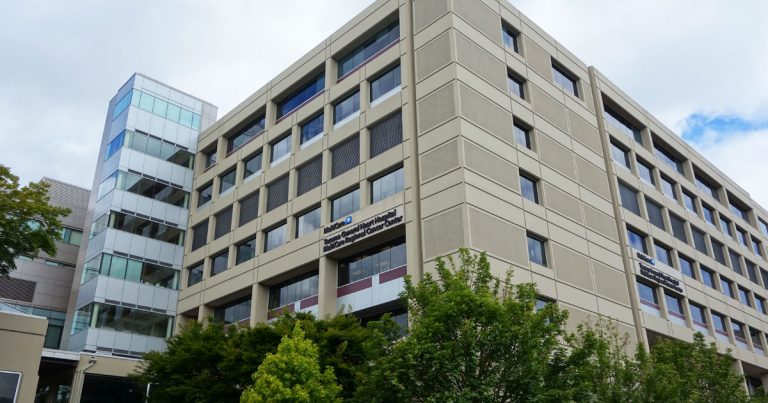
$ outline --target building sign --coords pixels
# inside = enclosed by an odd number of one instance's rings
[[[352,217],[348,216],[342,221],[330,224],[323,229],[324,234],[336,231],[334,234],[330,235],[323,240],[322,249],[323,254],[328,253],[398,225],[404,223],[403,209],[401,205],[392,209],[360,222],[356,224],[352,224]]]
[[[684,295],[684,289],[680,280],[657,269],[643,263],[640,263],[640,273],[643,277],[647,278],[664,287]]]
[[[636,257],[644,262],[649,264],[653,266],[655,266],[655,259],[651,257],[640,252],[636,252]]]

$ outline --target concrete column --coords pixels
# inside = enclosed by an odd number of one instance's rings
[[[198,322],[203,323],[207,323],[209,317],[213,317],[214,311],[215,310],[211,307],[206,305],[201,305],[198,311],[198,319],[197,317]]]
[[[336,293],[338,278],[338,262],[325,256],[324,256],[319,260],[319,311],[319,318],[333,317],[337,312],[337,302]]]
[[[269,292],[269,288],[263,285],[257,283],[252,286],[252,295],[250,319],[251,326],[257,323],[262,323],[267,321],[268,306]]]

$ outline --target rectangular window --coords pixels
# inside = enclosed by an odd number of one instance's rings
[[[638,281],[636,282],[642,310],[653,314],[658,315],[660,310],[659,300],[655,288],[643,282]]]
[[[515,95],[519,98],[526,99],[526,96],[524,88],[524,84],[525,80],[521,78],[517,75],[509,71],[507,77],[508,86],[510,93]]]
[[[699,331],[705,334],[708,333],[708,328],[706,316],[705,312],[705,308],[699,305],[689,301],[689,308],[691,313],[691,317],[694,327]]]
[[[402,267],[406,265],[406,246],[404,238],[400,238],[382,245],[377,246],[353,257],[339,261],[338,270],[338,285],[340,286],[354,282],[397,268]]]
[[[359,204],[360,200],[359,195],[359,188],[355,188],[355,189],[336,198],[331,201],[331,221],[335,221],[353,213],[359,209]]]
[[[78,246],[81,244],[82,240],[83,233],[82,231],[66,227],[62,229],[61,235],[62,237],[61,242]]]
[[[762,340],[760,335],[760,331],[751,327],[750,328],[750,338],[751,336],[753,346],[758,353],[764,354],[764,350]],[[758,388],[758,387],[762,387],[762,382],[758,380],[756,383],[756,387],[753,387],[753,390]],[[753,395],[756,394],[756,390],[753,392],[749,392]]]
[[[700,271],[702,279],[702,282],[709,287],[713,289],[716,289],[714,278],[714,272],[711,270],[705,267],[700,265]]]
[[[625,118],[622,115],[606,105],[604,105],[605,118],[607,122],[616,128],[622,133],[633,139],[642,145],[642,140],[641,131],[636,126],[632,124]]]
[[[226,250],[212,257],[211,268],[211,276],[216,275],[226,270],[228,266],[228,251]]]
[[[337,125],[357,116],[360,110],[360,102],[359,91],[356,91],[334,104],[334,125]]]
[[[192,234],[193,236],[191,250],[193,251],[198,249],[203,246],[207,243],[208,223],[208,218],[206,220],[197,225],[192,228]]]
[[[318,295],[319,283],[318,271],[313,271],[290,280],[270,288],[268,309],[272,310],[296,302],[300,301],[313,296]]]
[[[758,222],[760,231],[767,237],[768,237],[768,223],[761,219],[759,219]]]
[[[215,222],[214,239],[217,239],[225,235],[230,232],[231,228],[232,216],[232,206],[230,206],[215,214]]]
[[[322,182],[322,154],[316,157],[297,168],[297,197],[302,195],[311,190],[320,186]]]
[[[658,140],[654,137],[654,151],[657,158],[664,163],[681,174],[684,174],[683,163],[674,155],[659,144],[655,144]]]
[[[204,168],[207,169],[216,164],[217,162],[217,150],[214,146],[212,149],[209,149],[205,151],[203,151],[204,162],[205,162]]]
[[[725,341],[728,341],[728,333],[726,329],[726,324],[724,316],[712,310],[711,314],[713,322],[713,326],[718,337],[719,338]]]
[[[371,181],[371,203],[375,203],[395,194],[403,191],[404,187],[404,173],[403,166],[378,178]]]
[[[283,100],[277,103],[277,112],[276,117],[278,121],[283,118],[295,110],[324,90],[325,85],[324,81],[325,77],[325,72],[320,72],[304,85]]]
[[[519,53],[519,47],[518,43],[519,33],[515,30],[505,24],[502,24],[502,35],[504,46],[509,49],[516,53]]]
[[[657,261],[671,267],[673,266],[671,249],[664,245],[655,242],[655,247],[656,257]]]
[[[613,161],[622,166],[630,170],[630,164],[629,153],[615,143],[611,141],[611,154]]]
[[[289,190],[289,175],[287,173],[281,177],[266,185],[267,195],[266,212],[270,211],[286,203],[287,203]]]
[[[380,120],[369,126],[369,136],[370,158],[373,158],[386,151],[402,143],[402,114],[399,109],[398,111]]]
[[[360,149],[359,144],[359,135],[355,133],[355,135],[335,146],[331,150],[331,161],[332,165],[331,170],[331,177],[334,178],[358,166],[359,162]]]
[[[619,186],[621,202],[622,206],[626,209],[630,211],[639,216],[640,216],[640,209],[638,199],[637,191],[631,188],[623,182],[619,180]]]
[[[749,291],[741,287],[738,287],[738,289],[739,301],[743,304],[751,307],[752,306],[751,301],[749,297]]]
[[[729,256],[732,269],[737,273],[743,275],[742,267],[741,266],[740,255],[739,255],[735,252],[733,250],[729,249]]]
[[[676,215],[671,213],[669,215],[673,236],[684,243],[688,243],[685,227],[684,220]]]
[[[107,160],[119,150],[123,147],[125,136],[125,131],[118,134],[113,140],[111,140],[106,149],[104,160]]]
[[[187,286],[191,286],[200,282],[203,280],[203,273],[204,267],[203,262],[200,262],[188,268],[188,277]]]
[[[219,195],[224,193],[231,189],[235,186],[236,178],[236,169],[233,168],[229,171],[223,174],[219,178]]]
[[[281,162],[289,157],[291,152],[291,137],[290,132],[283,137],[277,141],[271,144],[270,162],[272,166],[276,165],[277,163]]]
[[[386,96],[400,91],[401,81],[401,68],[399,64],[398,65],[383,73],[372,80],[370,84],[370,100],[373,106],[377,100],[381,99]]]
[[[395,21],[381,30],[373,34],[360,45],[351,50],[351,51],[338,59],[338,73],[337,78],[341,78],[355,70],[369,60],[377,56],[392,44],[397,42],[400,36],[399,25],[399,21]]]
[[[248,324],[250,319],[251,305],[251,297],[246,297],[246,298],[232,302],[214,309],[214,320],[226,324]]]
[[[184,208],[188,208],[189,200],[189,194],[179,185],[164,181],[160,182],[151,177],[147,177],[129,172],[118,170],[105,179],[99,186],[97,196],[98,200],[113,189],[123,190],[129,192],[145,197],[160,201]]]
[[[552,72],[555,84],[559,85],[564,90],[569,93],[576,97],[579,97],[577,82],[578,81],[574,74],[573,74],[568,71],[563,67],[559,65],[553,60],[552,63]]]
[[[311,210],[302,214],[297,217],[296,226],[296,237],[298,238],[302,236],[310,233],[320,228],[321,222],[321,211],[319,205]]]
[[[705,233],[700,230],[692,226],[691,225],[691,230],[693,238],[694,244],[695,249],[704,254],[708,255],[708,251],[705,238]]]
[[[761,297],[755,295],[755,309],[759,312],[765,314],[766,314],[766,307],[765,300]]]
[[[734,336],[736,343],[740,348],[747,349],[748,347],[746,343],[746,335],[744,329],[744,325],[731,319],[732,328]]]
[[[661,177],[661,184],[662,192],[668,197],[673,200],[677,200],[677,194],[675,188],[675,182],[668,178],[663,175]]]
[[[722,215],[720,215],[720,225],[722,232],[726,234],[731,237],[733,237],[733,233],[730,227],[730,221],[727,219]]]
[[[734,284],[730,280],[726,278],[721,276],[720,279],[720,284],[721,292],[725,295],[731,298],[735,298],[733,292],[732,285]]]
[[[264,251],[267,252],[272,250],[284,244],[287,240],[287,224],[283,222],[283,224],[269,230],[265,231],[265,244]]]
[[[114,229],[153,239],[177,245],[183,245],[185,231],[169,223],[165,224],[129,213],[110,211],[107,226]]]
[[[249,178],[257,174],[261,173],[262,167],[262,152],[258,152],[248,157],[244,160],[244,171],[243,175],[244,179]]]
[[[265,129],[265,116],[262,115],[251,121],[234,135],[227,139],[227,154],[230,153],[263,133]]]
[[[639,232],[627,226],[627,231],[628,241],[631,247],[644,253],[644,254],[648,254],[648,252],[645,240],[645,236]]]
[[[713,255],[715,259],[719,263],[723,265],[726,265],[725,260],[724,245],[718,241],[713,238],[710,238],[711,240],[712,247],[713,251]]]
[[[530,150],[532,150],[531,129],[528,128],[517,122],[515,122],[513,126],[513,133],[517,144],[521,145]]]
[[[527,241],[529,260],[533,263],[543,266],[547,267],[546,246],[546,241],[543,239],[529,233],[527,236]]]
[[[745,259],[745,263],[747,275],[750,280],[756,284],[760,284],[759,283],[757,276],[757,268],[755,264]]]
[[[755,254],[762,257],[762,253],[761,244],[756,238],[752,237],[751,238],[751,243],[752,249]]]
[[[698,174],[695,174],[695,181],[698,188],[705,193],[709,195],[714,199],[718,200],[717,191],[717,187],[710,183],[709,181]]]
[[[749,242],[747,233],[741,228],[737,226],[736,227],[737,237],[737,241],[743,246],[747,246]]]
[[[691,278],[696,278],[694,273],[693,264],[692,260],[682,255],[678,254],[678,260],[680,267],[682,273],[687,276]]]
[[[664,221],[663,214],[662,206],[652,200],[646,196],[645,199],[647,212],[649,221],[656,226],[662,230],[666,230]]]
[[[258,209],[259,195],[258,191],[257,191],[239,200],[240,207],[239,212],[239,227],[255,219],[258,215]]]
[[[682,301],[679,297],[668,292],[665,292],[665,300],[667,307],[668,316],[670,320],[684,326],[686,325],[684,312],[683,308]]]
[[[714,210],[706,204],[702,203],[702,213],[704,220],[708,223],[713,226],[716,226],[715,221],[714,214]]]
[[[683,194],[683,198],[684,206],[690,211],[697,214],[697,210],[695,200],[695,196],[692,195],[688,192],[684,190],[682,193]]]
[[[743,207],[742,203],[737,200],[732,194],[728,193],[729,204],[729,208],[731,212],[732,212],[737,216],[748,222],[749,222],[748,209],[749,208]]]
[[[637,166],[639,177],[646,182],[650,184],[655,186],[655,182],[653,174],[653,169],[651,165],[645,162],[638,158],[637,161]]]
[[[317,139],[323,134],[324,128],[324,114],[320,113],[302,124],[301,123],[300,130],[301,136],[300,140],[300,144],[303,145],[313,142]]]
[[[197,208],[199,208],[211,201],[212,197],[213,187],[213,182],[209,182],[198,189],[197,194],[198,192]]]
[[[256,255],[256,237],[254,236],[236,245],[236,264],[238,265],[249,260],[253,259]]]
[[[539,197],[538,184],[539,180],[531,175],[527,173],[521,171],[519,176],[520,180],[521,195],[526,199],[537,204],[541,203],[540,202]]]

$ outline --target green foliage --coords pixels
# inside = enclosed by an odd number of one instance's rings
[[[0,165],[0,278],[8,276],[10,272],[16,269],[14,258],[20,255],[36,256],[40,250],[50,255],[55,255],[56,251],[55,241],[60,239],[62,228],[60,217],[68,215],[71,210],[64,208],[49,205],[48,184],[44,182],[32,182],[23,187],[19,187],[19,178],[11,173],[8,167]]]
[[[240,401],[246,403],[271,402],[323,403],[328,402],[342,402],[338,397],[341,387],[337,384],[332,368],[328,367],[322,373],[320,368],[318,348],[312,341],[305,339],[301,326],[297,322],[291,337],[284,336],[277,349],[277,353],[267,355],[253,376],[254,384],[243,392]]]

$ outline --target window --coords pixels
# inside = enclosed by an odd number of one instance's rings
[[[338,280],[338,285],[340,286],[364,279],[396,268],[402,267],[406,265],[406,246],[404,238],[400,238],[393,241],[383,244],[352,257],[339,261]]]
[[[508,87],[511,94],[513,94],[522,99],[526,98],[524,87],[524,80],[517,75],[511,72],[508,72]]]
[[[702,282],[709,287],[713,289],[716,289],[714,279],[714,275],[713,271],[705,267],[700,265],[700,271],[702,279]]]
[[[322,112],[302,124],[300,128],[301,136],[300,140],[300,144],[303,145],[308,144],[319,138],[323,134],[324,128],[324,116]]]
[[[219,195],[224,193],[231,189],[235,186],[236,176],[236,169],[233,168],[229,171],[223,174],[219,178]]]
[[[266,212],[270,211],[286,203],[287,203],[289,190],[289,175],[286,174],[281,177],[268,184],[266,187],[267,193],[267,199]]]
[[[251,297],[246,297],[246,298],[235,301],[220,307],[215,308],[214,313],[214,320],[226,324],[246,324],[250,321],[251,301]]]
[[[644,253],[647,254],[648,252],[645,240],[645,236],[639,232],[627,226],[627,231],[628,241],[631,247]]]
[[[663,175],[661,177],[661,184],[662,192],[668,197],[673,200],[677,200],[677,195],[675,189],[675,182],[668,178]]]
[[[265,244],[264,251],[267,252],[272,250],[284,244],[287,240],[287,223],[282,224],[269,230],[265,231]]]
[[[179,185],[164,181],[160,182],[153,177],[149,177],[143,176],[129,172],[119,170],[114,172],[101,183],[98,188],[97,199],[99,199],[113,189],[122,190],[184,208],[188,208],[189,200],[189,194]]]
[[[356,116],[360,109],[360,103],[359,90],[334,104],[334,125],[338,125]]]
[[[649,221],[656,226],[662,230],[666,230],[664,222],[662,206],[652,200],[646,196],[645,199],[647,212]]]
[[[204,168],[207,169],[216,164],[217,162],[217,149],[214,147],[203,152],[204,161],[205,163]]]
[[[752,341],[753,346],[759,353],[764,354],[763,349],[763,345],[759,330],[750,327],[750,334]],[[758,387],[762,388],[762,383],[757,381],[757,385],[752,389],[756,389]],[[754,395],[756,393],[752,392],[750,393]]]
[[[632,124],[618,112],[604,104],[605,120],[621,132],[641,144],[643,143],[640,129]]]
[[[304,85],[283,100],[277,103],[277,112],[276,116],[277,120],[280,120],[295,110],[324,90],[325,84],[324,85],[325,73],[321,72]]]
[[[270,288],[268,309],[272,310],[300,301],[318,294],[319,282],[318,272],[314,271],[300,276]]]
[[[188,277],[187,286],[191,286],[200,282],[203,280],[203,273],[204,267],[203,262],[200,262],[188,268]]]
[[[713,255],[716,261],[723,265],[726,265],[725,260],[723,248],[724,248],[724,245],[718,241],[713,238],[710,238],[713,252]]]
[[[193,251],[198,249],[203,246],[207,243],[208,223],[208,218],[206,220],[197,225],[192,228],[192,241],[191,250]]]
[[[334,178],[358,166],[359,164],[359,136],[357,134],[333,147],[331,150],[331,161],[332,165],[331,170],[331,177]]]
[[[257,191],[239,200],[240,207],[239,212],[239,227],[255,219],[258,215],[258,207],[259,195],[258,191]]]
[[[336,198],[331,201],[331,221],[335,221],[353,213],[359,209],[359,188],[356,188]]]
[[[521,145],[530,150],[532,150],[531,129],[524,126],[518,122],[514,122],[513,127],[513,133],[517,144]]]
[[[725,320],[724,316],[716,312],[712,311],[711,314],[713,322],[713,326],[718,337],[723,340],[728,341],[728,333],[726,329]]]
[[[639,216],[640,214],[640,209],[637,196],[637,191],[633,189],[620,180],[619,182],[619,186],[621,202],[622,206],[628,210]]]
[[[402,192],[404,185],[404,176],[403,167],[401,167],[376,179],[371,182],[371,202],[375,203],[397,193]]]
[[[733,233],[731,230],[730,225],[730,221],[727,219],[723,217],[725,216],[720,215],[720,225],[722,232],[730,236],[731,237],[733,237]]]
[[[527,173],[520,171],[520,183],[521,193],[524,198],[537,204],[540,202],[539,197],[538,184],[539,180],[531,175]]]
[[[135,215],[128,213],[114,211],[110,211],[94,222],[92,226],[92,237],[107,227],[141,236],[155,239],[161,241],[177,245],[183,245],[185,231],[169,223],[165,224]],[[107,220],[104,226],[105,222],[100,220]]]
[[[650,184],[655,186],[655,182],[653,174],[653,169],[651,165],[637,158],[637,168],[639,176],[641,179]]]
[[[567,71],[564,67],[560,66],[553,60],[552,63],[552,72],[555,84],[559,85],[564,90],[569,93],[578,98],[579,94],[577,84],[577,80],[573,74]]]
[[[515,52],[516,53],[520,53],[519,50],[518,40],[519,36],[519,32],[510,27],[503,23],[502,28],[502,36],[503,42],[505,47]]]
[[[248,157],[244,161],[244,171],[243,175],[244,179],[249,178],[255,175],[260,173],[262,168],[262,152],[258,152]]]
[[[387,95],[400,91],[401,81],[401,68],[399,64],[398,65],[383,73],[372,80],[370,84],[370,92],[371,90],[370,99],[373,105],[377,100],[382,99]]]
[[[655,242],[655,247],[656,257],[657,261],[671,267],[673,266],[672,259],[671,249],[664,245]]]
[[[667,306],[668,318],[672,321],[684,326],[686,325],[684,312],[681,299],[678,297],[668,292],[665,292],[665,301]]]
[[[697,210],[695,202],[695,197],[692,195],[687,191],[683,190],[683,193],[682,191],[684,205],[688,210],[694,213],[697,213]]]
[[[542,266],[547,266],[546,245],[546,241],[543,239],[535,235],[529,233],[527,236],[527,243],[529,259],[532,263],[535,263]]]
[[[61,237],[62,237],[61,242],[62,242],[78,246],[81,244],[82,240],[83,233],[82,231],[66,227],[62,228]]]
[[[749,243],[748,238],[749,240],[749,238],[745,230],[737,226],[736,227],[736,231],[738,235],[737,238],[738,242],[743,246],[747,247]]]
[[[755,254],[759,256],[762,256],[761,248],[761,244],[760,243],[756,238],[752,237],[751,236],[751,241],[752,249]]]
[[[744,329],[744,325],[731,319],[732,328],[735,340],[737,345],[741,348],[747,349],[746,339],[746,335]]]
[[[768,236],[768,223],[761,219],[759,219],[758,222],[760,230],[767,238]]]
[[[210,182],[198,189],[198,194],[197,207],[199,208],[211,201],[212,198],[213,184],[214,183]]]
[[[228,266],[228,251],[226,250],[216,255],[212,258],[211,269],[211,276],[216,275],[226,270]]]
[[[399,109],[398,111],[380,120],[369,126],[369,136],[370,158],[375,157],[384,152],[402,143],[402,114]]]
[[[720,284],[721,292],[725,295],[731,298],[735,298],[732,287],[734,283],[730,280],[726,278],[721,276],[720,279]]]
[[[754,295],[755,305],[755,309],[759,312],[765,314],[766,314],[765,300],[761,297],[756,295]]]
[[[658,315],[660,310],[660,307],[657,294],[655,288],[643,282],[637,281],[637,286],[642,310],[653,314]]]
[[[276,165],[289,157],[291,152],[291,136],[289,132],[282,138],[277,141],[271,145],[271,157],[270,162],[272,166]]]
[[[743,275],[742,267],[741,266],[740,257],[737,253],[730,249],[729,250],[729,256],[731,265],[733,270],[737,273]]]
[[[309,191],[318,187],[322,181],[322,156],[321,154],[297,168],[297,197],[302,195]]]
[[[738,291],[739,301],[743,304],[752,307],[751,301],[749,297],[749,291],[741,287],[738,287]]]
[[[250,140],[259,136],[265,129],[265,116],[261,115],[248,123],[248,125],[243,128],[234,135],[228,138],[227,143],[227,154],[228,154],[250,141]]]
[[[355,70],[369,60],[377,56],[392,44],[399,40],[399,21],[394,21],[381,30],[373,34],[366,41],[338,59],[338,73],[337,78],[341,78]]]
[[[236,264],[238,265],[249,260],[254,258],[256,254],[256,237],[254,236],[236,245]]]
[[[691,232],[693,237],[694,245],[695,249],[704,254],[708,254],[708,251],[705,238],[705,233],[700,230],[692,226],[691,227]]]
[[[698,174],[695,174],[695,181],[698,188],[705,193],[709,195],[714,199],[718,200],[717,193],[717,187],[710,183],[709,181]]]
[[[124,97],[116,106],[115,112],[124,110],[128,106],[127,101],[133,106],[171,121],[196,130],[200,130],[201,117],[200,115],[180,106],[133,88],[132,94]]]
[[[747,260],[745,260],[745,264],[748,278],[753,282],[756,284],[760,284],[759,283],[757,276],[757,269],[755,264]]]
[[[682,273],[687,276],[695,279],[695,277],[692,260],[684,256],[678,254],[678,260],[680,267]]]
[[[729,208],[731,212],[732,212],[737,216],[748,222],[749,222],[748,212],[749,208],[743,207],[742,203],[737,200],[732,194],[728,193],[729,204]]]
[[[689,307],[693,324],[696,329],[694,329],[706,334],[708,331],[707,321],[704,308],[701,306],[692,302],[689,302]]]
[[[715,221],[714,214],[714,210],[706,204],[702,203],[702,213],[704,220],[708,223],[713,226],[716,226]]]
[[[622,166],[630,170],[630,162],[629,155],[628,151],[626,151],[621,147],[615,143],[611,141],[611,154],[613,161]]]
[[[675,156],[669,151],[659,144],[657,144],[658,139],[654,138],[654,151],[657,158],[665,164],[669,166],[674,169],[681,174],[685,174],[684,173],[683,163]]]
[[[672,229],[673,236],[684,243],[688,243],[687,236],[685,229],[685,225],[683,219],[674,214],[670,213],[669,216]]]
[[[302,214],[297,217],[296,228],[296,236],[297,238],[310,233],[320,228],[321,222],[321,211],[319,205],[311,210]]]
[[[124,143],[125,135],[125,131],[118,134],[113,140],[111,140],[106,149],[104,160],[107,160],[119,150],[121,149]]]
[[[230,232],[231,228],[232,214],[232,205],[220,211],[220,212],[215,215],[215,220],[214,239],[217,239],[226,234]]]

